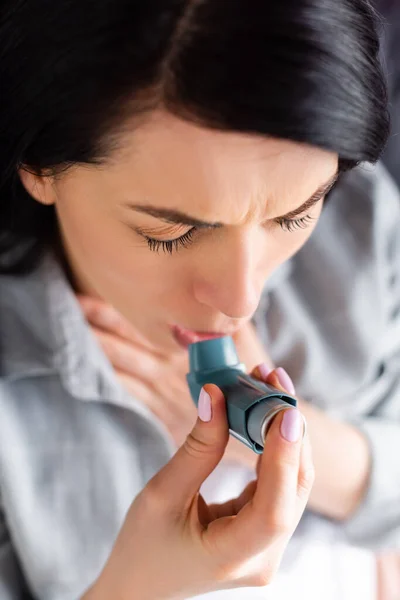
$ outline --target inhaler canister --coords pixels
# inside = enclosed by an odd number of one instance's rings
[[[189,356],[190,372],[186,375],[192,398],[197,406],[201,387],[207,383],[213,383],[220,387],[225,396],[228,421],[230,433],[258,454],[262,454],[265,437],[274,417],[282,410],[297,406],[297,400],[291,396],[275,388],[248,375],[244,366],[239,360],[233,339],[229,336],[194,343],[189,346]]]

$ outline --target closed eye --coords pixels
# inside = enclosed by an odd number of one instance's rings
[[[177,251],[181,248],[187,248],[193,241],[193,237],[197,227],[192,227],[188,232],[177,238],[170,240],[157,240],[148,236],[142,234],[146,241],[151,251],[158,253],[161,248],[164,253],[171,254],[175,251]]]
[[[150,250],[157,253],[161,250],[165,253],[170,255],[182,248],[188,248],[193,242],[193,238],[197,230],[196,226],[192,228],[180,237],[170,240],[159,240],[152,238],[145,234],[141,234],[146,241]],[[284,231],[291,232],[300,229],[306,229],[316,219],[310,215],[306,215],[297,219],[289,219],[285,217],[280,217],[274,220],[279,224]]]
[[[303,213],[310,210],[332,190],[337,180],[337,174],[324,189],[320,190],[313,196],[301,207],[284,216],[275,218],[274,222],[278,224],[283,230],[290,233],[299,229],[306,229],[317,219],[309,214]],[[150,250],[157,253],[161,250],[165,253],[171,255],[181,249],[190,247],[193,242],[194,235],[199,229],[204,230],[216,228],[214,224],[209,226],[205,224],[199,227],[195,225],[185,233],[177,238],[166,240],[158,240],[147,235],[139,229],[135,229],[146,241]],[[218,224],[219,228],[223,224]],[[179,224],[184,226],[184,223]]]
[[[284,217],[281,217],[275,220],[281,227],[284,231],[290,232],[294,231],[298,229],[306,229],[309,225],[316,219],[310,215],[304,215],[306,216],[296,219],[288,219]]]

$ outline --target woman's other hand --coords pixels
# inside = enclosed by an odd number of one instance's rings
[[[196,417],[196,408],[191,398],[185,376],[189,369],[187,352],[183,351],[174,355],[163,353],[149,345],[136,329],[119,313],[111,306],[99,300],[86,296],[79,296],[79,301],[84,314],[100,346],[112,365],[120,382],[131,395],[145,404],[166,427],[178,446],[182,445]]]

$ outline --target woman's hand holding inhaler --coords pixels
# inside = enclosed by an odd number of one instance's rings
[[[203,387],[199,403],[199,416],[193,429],[175,455],[150,481],[132,503],[108,560],[97,580],[81,600],[133,600],[182,600],[200,594],[218,590],[248,586],[263,586],[269,584],[278,570],[284,552],[306,506],[314,479],[314,471],[309,440],[306,434],[303,440],[303,418],[297,409],[289,408],[276,416],[266,437],[264,451],[259,460],[256,479],[248,485],[239,497],[222,504],[207,504],[199,493],[200,486],[222,459],[229,437],[224,396],[218,387],[209,383]]]

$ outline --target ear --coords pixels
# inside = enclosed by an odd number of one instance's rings
[[[53,177],[47,175],[34,173],[26,168],[22,167],[19,170],[19,176],[24,187],[29,194],[36,200],[42,204],[50,206],[54,204],[56,199]]]

